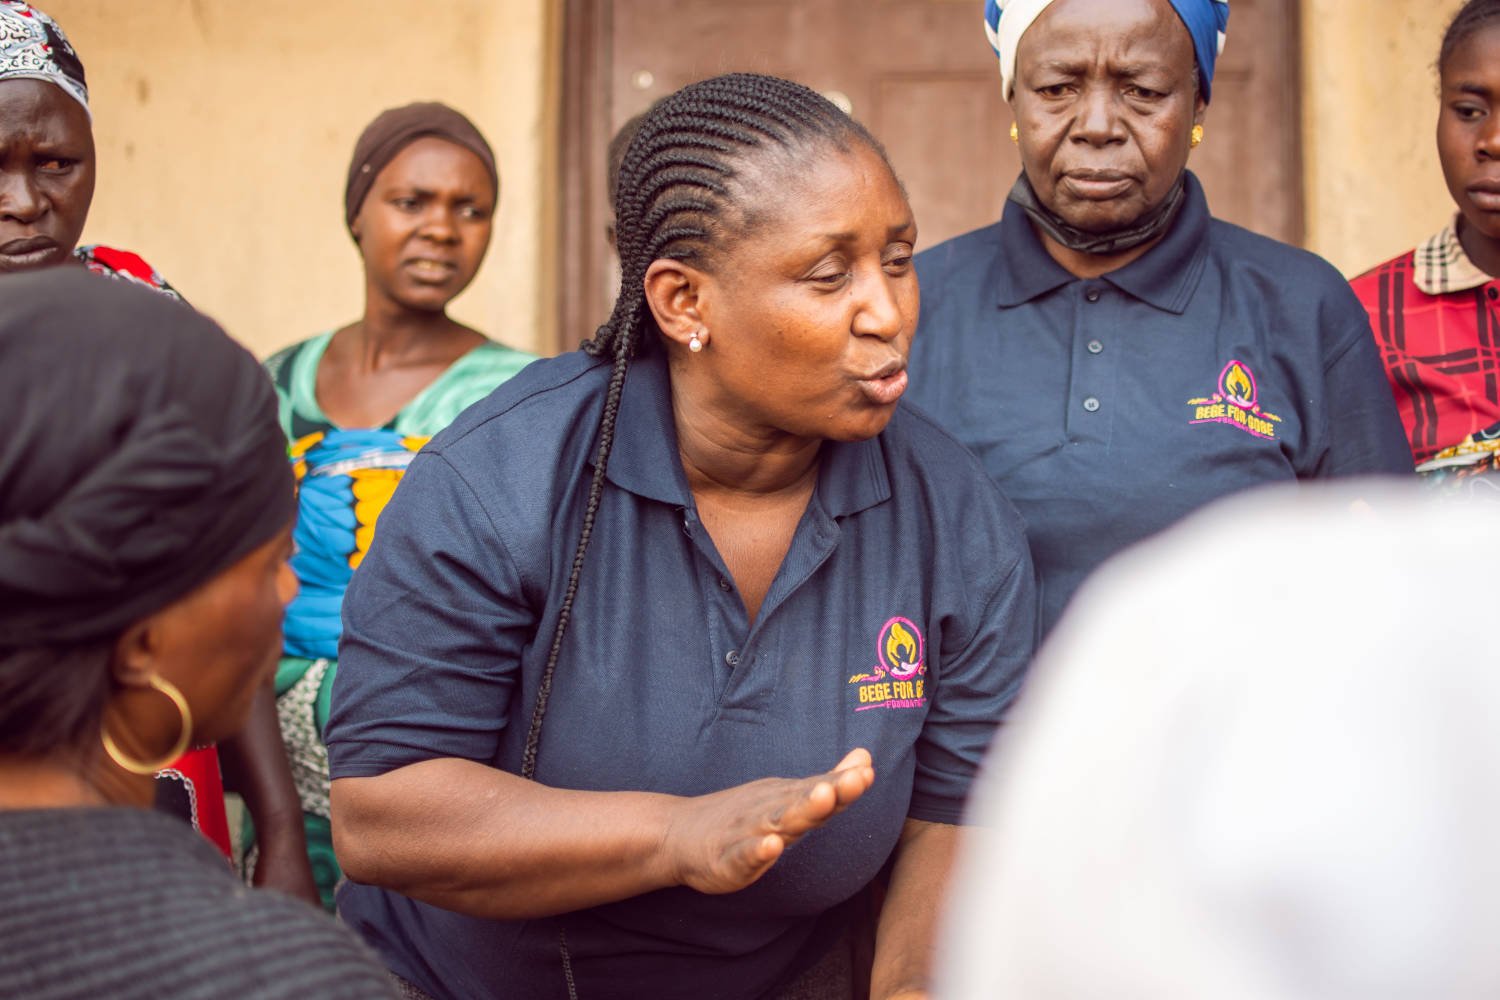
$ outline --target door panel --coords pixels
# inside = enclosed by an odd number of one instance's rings
[[[654,101],[691,81],[724,72],[751,71],[787,76],[839,99],[885,144],[911,198],[924,248],[996,220],[1020,166],[1007,132],[1012,117],[1001,98],[997,62],[984,37],[978,0],[569,0],[565,66],[587,68],[566,74],[563,168],[565,219],[562,253],[564,349],[604,319],[618,279],[601,231],[608,212],[604,192],[604,146],[616,128]],[[1229,45],[1220,63],[1204,141],[1189,163],[1203,180],[1215,215],[1292,243],[1302,237],[1295,0],[1234,0]]]

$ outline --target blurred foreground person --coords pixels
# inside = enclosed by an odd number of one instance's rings
[[[206,318],[163,297],[63,267],[0,279],[0,523],[0,892],[0,997],[379,997],[390,990],[380,970],[351,936],[300,902],[242,887],[213,848],[177,819],[152,810],[155,773],[194,742],[214,742],[239,730],[276,664],[283,607],[296,588],[288,564],[295,499],[271,386],[254,359]]]
[[[181,297],[150,264],[134,253],[98,245],[78,246],[95,190],[95,149],[84,66],[61,28],[46,13],[20,0],[0,0],[0,274],[81,265],[92,273],[145,287],[177,301]],[[254,757],[227,746],[223,766],[265,838],[264,863],[255,870],[255,883],[316,901],[317,895],[306,858],[296,792],[280,741],[272,692],[268,684],[253,706],[247,727],[263,733],[263,752]],[[189,746],[179,758],[165,762],[157,774],[156,807],[187,820],[229,857],[231,846],[218,748],[211,745]]]
[[[1500,689],[1489,608],[1500,602],[1500,522],[1492,510],[1439,504],[1392,486],[1373,495],[1364,483],[1371,506],[1353,506],[1347,489],[1258,491],[1218,506],[1108,564],[1083,591],[1038,659],[1028,694],[976,791],[976,834],[963,851],[949,917],[942,997],[1327,999],[1500,996],[1500,860],[1500,731],[1493,722]]]

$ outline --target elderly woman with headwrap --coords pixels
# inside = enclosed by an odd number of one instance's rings
[[[364,263],[365,311],[359,320],[288,347],[266,362],[280,398],[280,414],[299,484],[300,506],[293,563],[302,590],[288,609],[284,658],[276,675],[277,708],[301,803],[312,871],[325,905],[331,910],[340,870],[333,852],[329,818],[328,759],[323,740],[342,629],[340,612],[346,586],[370,547],[376,521],[418,448],[467,408],[535,359],[492,340],[448,316],[447,305],[471,283],[487,250],[500,189],[492,148],[466,116],[440,103],[417,103],[383,112],[368,125],[356,143],[345,186],[345,221]]]
[[[90,206],[95,184],[94,142],[84,66],[61,28],[44,12],[20,0],[0,0],[0,274],[69,265],[147,288],[177,301],[181,297],[149,264],[133,253],[97,245],[77,246]],[[262,829],[268,831],[268,860],[256,873],[256,882],[311,899],[316,895],[304,856],[294,785],[278,745],[255,757],[227,751],[223,764]],[[217,747],[190,747],[180,758],[166,763],[158,777],[158,806],[189,821],[228,855],[230,842]],[[278,743],[274,707],[268,690],[251,713],[251,728],[265,734],[261,744]]]
[[[85,72],[75,50],[58,25],[42,11],[21,0],[0,0],[0,184],[0,274],[71,262],[97,273],[140,284],[176,298],[178,293],[139,255],[98,245],[78,246],[95,187],[95,154]]]
[[[1411,461],[1362,309],[1336,270],[1316,257],[1212,218],[1200,184],[1186,167],[1191,149],[1204,139],[1204,118],[1228,19],[1228,4],[1210,0],[989,0],[985,13],[1024,166],[999,223],[932,248],[916,258],[924,299],[911,365],[912,397],[973,449],[1025,518],[1041,585],[1043,628],[1050,628],[1085,575],[1113,552],[1164,527],[1213,498],[1263,482],[1370,473],[1410,473]],[[1275,579],[1243,579],[1205,554],[1204,587],[1222,588],[1224,599],[1253,602]]]
[[[193,742],[214,742],[238,730],[275,666],[283,607],[296,586],[288,567],[295,503],[271,386],[252,357],[205,317],[156,295],[67,268],[0,277],[0,533],[0,894],[0,995],[8,997],[388,997],[384,974],[347,933],[305,905],[272,893],[246,893],[215,850],[177,821],[152,810],[155,773]]]

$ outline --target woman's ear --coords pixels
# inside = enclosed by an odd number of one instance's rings
[[[120,635],[115,644],[110,666],[112,677],[116,684],[123,688],[147,688],[151,677],[157,672],[157,660],[156,651],[159,644],[156,616],[153,615],[130,626]]]
[[[668,259],[658,259],[650,265],[643,280],[645,299],[659,328],[667,339],[684,348],[696,337],[701,347],[707,343],[708,334],[703,315],[707,275],[692,266]]]

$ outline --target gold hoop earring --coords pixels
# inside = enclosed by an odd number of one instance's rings
[[[1019,131],[1017,123],[1013,122],[1010,127],[1009,134],[1011,140],[1015,143],[1019,144]]]
[[[1194,125],[1191,130],[1190,135],[1190,148],[1196,148],[1201,144],[1204,138],[1204,129],[1202,125]]]
[[[187,750],[192,734],[192,715],[187,701],[178,688],[170,682],[154,674],[148,680],[150,686],[170,699],[180,715],[181,730],[172,749],[155,761],[142,761],[129,757],[115,742],[106,728],[101,728],[101,739],[106,753],[115,764],[124,770],[137,775],[153,775],[173,762]]]

